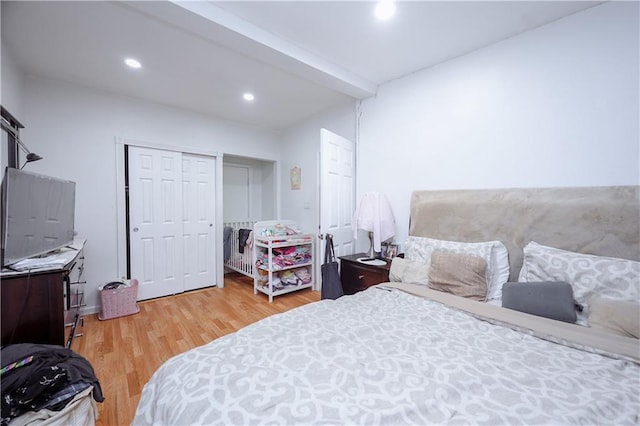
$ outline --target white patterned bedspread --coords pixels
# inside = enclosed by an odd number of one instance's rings
[[[616,359],[556,344],[500,326],[476,319],[465,313],[398,290],[390,291],[372,288],[349,297],[314,303],[271,317],[168,360],[145,385],[133,424],[208,424],[240,425],[249,424],[361,424],[365,425],[440,424],[640,424],[640,366],[630,361]]]

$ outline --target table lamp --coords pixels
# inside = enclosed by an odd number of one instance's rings
[[[395,235],[395,222],[391,207],[385,195],[375,192],[367,192],[361,198],[354,214],[352,222],[352,227],[354,234],[354,239],[357,239],[358,230],[368,231],[370,242],[370,248],[367,256],[369,260],[376,259],[376,253],[381,252],[381,243]]]

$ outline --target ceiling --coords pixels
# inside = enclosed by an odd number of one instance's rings
[[[427,1],[398,2],[395,17],[383,22],[375,20],[372,1],[277,1],[187,2],[153,1],[112,2],[99,1],[43,2],[2,0],[2,44],[23,72],[70,82],[248,124],[273,129],[284,128],[330,107],[375,95],[380,84],[415,72],[601,3],[564,1]],[[134,57],[143,64],[139,70],[127,68],[122,61],[127,57]],[[256,96],[253,102],[243,101],[242,94],[248,90]]]

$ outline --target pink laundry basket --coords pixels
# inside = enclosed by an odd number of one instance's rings
[[[132,279],[128,287],[122,286],[115,289],[100,290],[101,308],[98,316],[99,320],[105,320],[138,313],[140,309],[137,305],[138,279]]]

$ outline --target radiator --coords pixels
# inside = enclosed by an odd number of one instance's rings
[[[225,267],[242,274],[253,278],[254,261],[253,258],[253,248],[244,247],[244,253],[240,253],[238,231],[241,229],[252,229],[256,221],[236,221],[232,222],[225,222],[223,226],[232,228],[231,236],[229,241],[230,255],[228,259],[224,261]]]

